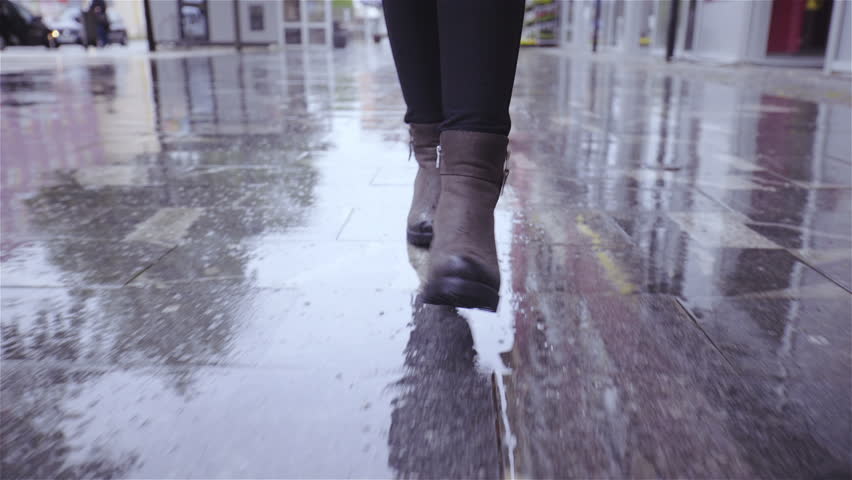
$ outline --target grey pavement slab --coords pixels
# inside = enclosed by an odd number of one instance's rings
[[[2,250],[2,287],[106,286],[120,287],[126,284],[169,252],[173,245],[153,244],[144,242],[101,240],[54,239],[26,241],[5,244]]]
[[[40,464],[22,460],[3,467],[9,476],[53,475],[69,462],[72,476],[170,477],[197,476],[261,477],[302,475],[307,469],[319,476],[387,477],[394,471],[414,475],[494,478],[500,467],[492,384],[488,372],[478,369],[470,328],[465,319],[449,309],[420,305],[398,290],[371,293],[384,301],[342,311],[327,302],[329,293],[313,290],[249,288],[240,283],[202,282],[181,287],[102,290],[15,289],[3,295],[3,375],[5,439],[50,438],[31,447],[13,449],[24,458],[44,458]],[[82,455],[90,460],[77,464],[67,458]],[[334,449],[335,462],[328,462],[328,449]]]

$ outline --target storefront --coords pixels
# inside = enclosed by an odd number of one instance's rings
[[[617,50],[628,52],[646,51],[660,54],[664,51],[666,39],[665,34],[672,0],[603,0],[599,2],[592,0],[563,0],[561,16],[561,36],[562,44],[575,48],[600,51]]]
[[[748,63],[783,66],[820,67],[827,72],[852,72],[852,7],[847,0],[774,0],[768,1],[716,0],[562,0],[560,16],[560,44],[588,51],[613,49],[631,53],[646,52],[653,55],[664,55],[673,1],[679,1],[675,54],[679,58],[729,63]]]
[[[331,0],[151,0],[150,4],[154,35],[157,42],[181,45],[231,45],[238,42],[244,45],[298,44],[321,45],[331,45],[332,35]]]
[[[821,67],[828,71],[851,71],[850,30],[852,26],[849,2],[844,0],[781,0],[745,2],[730,0],[690,0],[688,9],[692,14],[692,26],[686,18],[690,34],[681,45],[681,52],[684,56],[712,60],[784,66]]]

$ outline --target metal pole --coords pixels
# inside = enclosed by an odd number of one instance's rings
[[[595,52],[597,51],[599,32],[599,27],[601,11],[601,0],[595,0],[595,10],[593,30],[593,40],[592,51]]]
[[[233,0],[233,9],[234,25],[235,33],[234,31],[235,45],[236,48],[239,52],[242,48],[241,32],[240,21],[239,0]]]
[[[155,41],[153,25],[151,10],[150,0],[143,0],[144,12],[145,19],[146,23],[146,32],[148,47],[149,51],[152,52],[156,51],[156,41]]]
[[[679,0],[671,0],[670,18],[669,19],[667,35],[666,56],[666,61],[670,63],[673,56],[677,34],[677,28],[679,17]]]
[[[828,41],[824,57],[825,58],[823,72],[829,75],[835,69],[834,64],[838,56],[837,55],[840,43],[840,36],[845,9],[852,8],[848,2],[834,2],[832,6],[831,18],[829,30]]]

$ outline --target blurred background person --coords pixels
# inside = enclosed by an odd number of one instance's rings
[[[97,47],[105,47],[109,42],[109,19],[107,13],[107,5],[105,0],[92,0],[89,10],[89,14],[91,15],[97,39]]]

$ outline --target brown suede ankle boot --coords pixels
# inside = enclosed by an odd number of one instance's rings
[[[434,225],[435,236],[431,250],[427,283],[424,289],[424,301],[428,303],[496,311],[499,301],[500,276],[496,248],[493,213],[503,185],[507,156],[508,137],[496,134],[460,131],[446,131],[441,134],[438,160],[441,179],[441,190]]]
[[[433,224],[435,211],[437,207],[440,191],[440,176],[436,166],[437,148],[440,138],[439,123],[433,124],[410,124],[411,149],[419,166],[414,183],[414,193],[407,221],[407,240],[409,244],[420,247],[429,247],[433,238]]]

